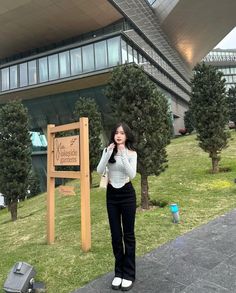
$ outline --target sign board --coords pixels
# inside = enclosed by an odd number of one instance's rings
[[[60,185],[59,188],[59,193],[64,196],[72,196],[76,195],[74,188],[74,186],[68,186]]]
[[[91,228],[90,205],[90,181],[89,158],[89,132],[88,117],[81,117],[79,122],[70,123],[70,124],[56,126],[52,124],[48,124],[47,131],[48,135],[47,138],[48,142],[47,157],[47,240],[48,244],[54,243],[55,239],[55,178],[63,178],[78,179],[80,180],[81,222],[81,238],[82,250],[85,252],[89,251],[91,247]],[[62,171],[56,170],[55,166],[69,166],[80,166],[80,171]],[[70,131],[72,130],[79,131],[79,135],[63,137],[57,138],[56,134],[60,132]],[[67,186],[61,187],[61,192],[67,195],[73,195],[74,190]]]
[[[73,166],[80,165],[79,158],[79,135],[75,135],[75,136],[62,137],[54,139],[54,165],[57,166]]]

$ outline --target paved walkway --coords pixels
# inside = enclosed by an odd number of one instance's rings
[[[212,221],[207,224],[195,229],[156,249],[142,257],[137,259],[137,278],[132,289],[128,292],[143,293],[210,293],[214,292],[219,293],[236,293],[236,208],[234,210]],[[112,280],[113,273],[109,273],[99,278],[72,293],[100,293],[117,292],[109,288]]]

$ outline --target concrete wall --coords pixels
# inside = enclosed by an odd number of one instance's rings
[[[172,97],[171,100],[171,106],[172,112],[174,116],[174,133],[175,135],[179,135],[179,129],[185,127],[184,124],[184,114],[188,109],[188,104],[184,102],[179,99],[177,99],[174,97]]]

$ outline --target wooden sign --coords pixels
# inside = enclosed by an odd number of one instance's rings
[[[63,178],[80,179],[81,207],[81,242],[82,250],[85,252],[89,251],[91,247],[91,227],[90,204],[90,182],[89,159],[89,132],[88,117],[81,117],[79,122],[70,123],[70,124],[56,126],[51,124],[47,128],[48,137],[47,138],[48,142],[47,157],[47,240],[48,244],[54,243],[55,239],[55,178]],[[57,138],[55,133],[70,131],[71,130],[75,130],[79,131],[79,136],[70,136]],[[56,166],[80,166],[80,171],[60,171],[55,169]],[[73,193],[69,186],[64,186],[60,188],[64,194],[68,195]]]
[[[79,135],[75,135],[77,136],[72,136],[56,138],[54,140],[54,165],[57,166],[73,166],[80,165],[79,160]]]
[[[59,188],[59,193],[64,196],[72,196],[76,195],[74,188],[74,186],[68,186],[60,185]]]

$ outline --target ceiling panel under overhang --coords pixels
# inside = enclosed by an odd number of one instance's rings
[[[236,19],[235,15],[236,7],[236,0],[203,0],[199,1],[193,0],[160,0],[155,2],[154,9],[161,23],[162,28],[166,34],[172,46],[175,47],[180,54],[185,60],[192,67],[204,57],[236,26]]]
[[[0,58],[4,58],[15,54],[59,42],[63,40],[71,38],[78,35],[104,27],[122,18],[122,15],[106,0],[20,0],[16,0],[12,1],[6,0],[0,0]]]

